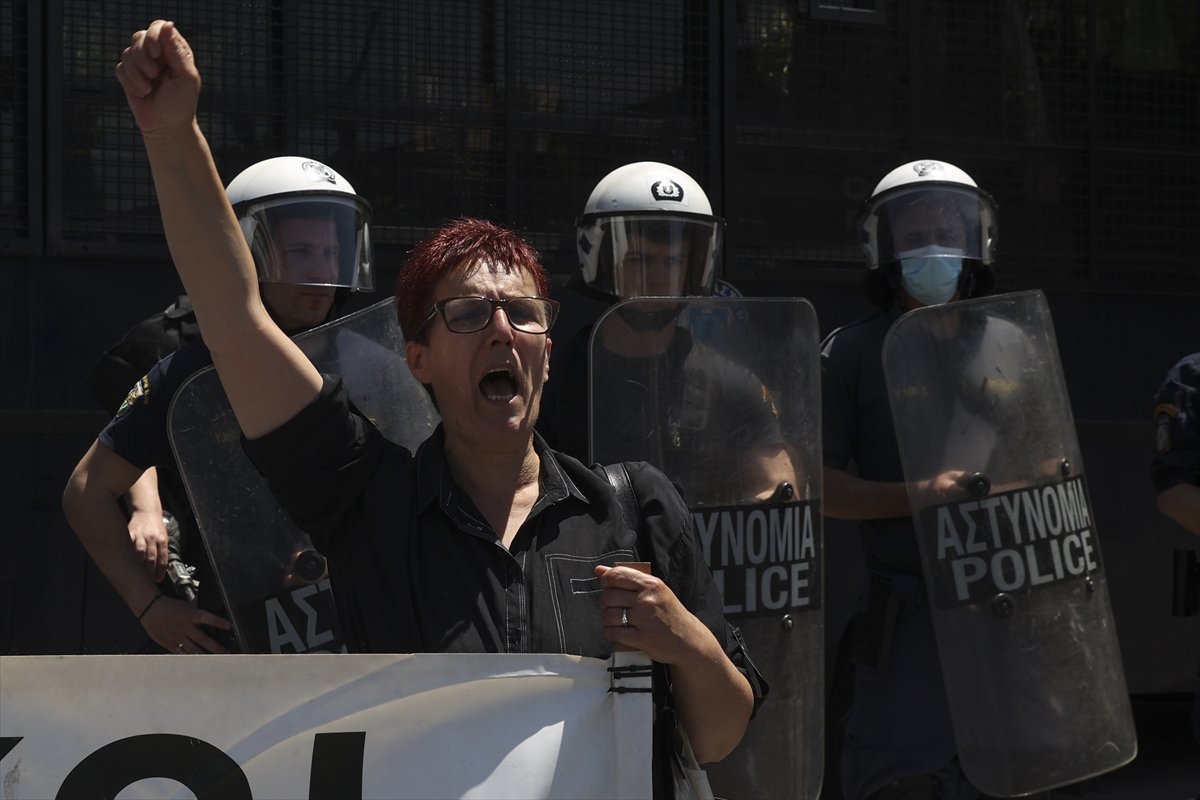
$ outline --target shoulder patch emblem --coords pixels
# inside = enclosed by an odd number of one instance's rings
[[[1156,449],[1161,455],[1169,452],[1171,448],[1171,425],[1174,418],[1178,416],[1179,410],[1176,406],[1169,404],[1160,404],[1154,408],[1154,415],[1156,423]]]
[[[127,410],[140,401],[145,404],[149,404],[150,390],[148,376],[143,376],[134,386],[128,394],[117,411],[116,416],[124,414]]]

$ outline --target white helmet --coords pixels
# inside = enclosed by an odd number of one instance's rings
[[[869,270],[897,261],[903,253],[937,245],[949,256],[976,260],[987,266],[994,262],[998,232],[994,202],[965,171],[949,163],[935,160],[918,160],[899,166],[883,177],[865,205],[859,219],[862,248]],[[959,220],[946,235],[951,241],[944,241],[942,235],[928,232],[907,234],[899,227],[915,210],[943,217],[948,215]]]
[[[370,206],[341,175],[319,161],[295,156],[284,156],[263,160],[245,169],[229,183],[226,192],[254,258],[260,282],[335,286],[368,292],[373,289],[371,244],[369,234]],[[309,231],[313,230],[313,220],[331,222],[336,233],[336,242],[323,248],[322,267],[298,269],[280,249],[285,225],[295,219],[303,220]],[[314,248],[323,247],[320,239],[314,239],[305,245]]]
[[[583,281],[597,291],[620,298],[653,295],[661,296],[710,295],[720,267],[724,221],[713,215],[709,200],[700,185],[682,170],[657,162],[636,162],[621,167],[607,174],[594,188],[577,223],[577,247]]]

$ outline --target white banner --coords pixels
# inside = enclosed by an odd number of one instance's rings
[[[0,656],[0,798],[113,797],[126,799],[159,797],[234,800],[289,798],[648,798],[651,794],[651,706],[649,658],[639,653],[617,653],[611,662],[565,655],[427,654],[412,655]]]

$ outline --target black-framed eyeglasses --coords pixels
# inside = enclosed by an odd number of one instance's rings
[[[559,308],[559,302],[547,298],[537,297],[518,297],[499,299],[476,296],[465,296],[448,298],[435,302],[428,315],[416,331],[414,338],[418,338],[429,323],[440,313],[448,331],[465,334],[481,330],[489,325],[497,309],[503,309],[511,326],[519,331],[538,334],[547,333],[555,321]]]

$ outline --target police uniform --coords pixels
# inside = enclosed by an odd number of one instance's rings
[[[862,520],[859,532],[866,560],[868,594],[861,602],[848,644],[853,657],[852,666],[853,700],[842,718],[845,730],[842,758],[842,788],[849,800],[865,799],[900,778],[910,777],[914,788],[924,788],[945,798],[975,798],[978,794],[958,768],[954,738],[914,527],[910,517]],[[828,467],[847,471],[852,461],[860,478],[879,482],[903,482],[904,476],[881,359],[884,338],[903,310],[897,307],[833,331],[822,345],[823,462]]]
[[[1156,490],[1162,492],[1177,484],[1186,483],[1200,485],[1200,353],[1193,353],[1184,357],[1171,368],[1154,398],[1154,414],[1156,429],[1156,454],[1151,465],[1151,478]]]
[[[1151,464],[1151,479],[1157,492],[1163,492],[1178,484],[1200,485],[1200,351],[1183,357],[1171,368],[1154,397],[1154,410],[1156,441],[1156,453]],[[1193,737],[1200,743],[1200,691],[1196,692],[1193,703],[1192,718]],[[1200,515],[1200,507],[1195,512]]]
[[[197,603],[201,608],[223,615],[225,610],[215,583],[211,565],[197,531],[196,522],[170,445],[168,433],[168,414],[171,402],[179,388],[190,376],[212,364],[211,356],[203,340],[195,339],[162,359],[136,382],[112,418],[98,436],[100,442],[129,463],[143,470],[153,467],[157,470],[160,494],[164,497],[164,509],[172,513],[180,527],[182,546],[180,556],[185,563],[195,568],[192,578],[198,584]]]
[[[182,294],[166,309],[143,320],[128,330],[119,341],[105,350],[85,380],[86,385],[102,408],[111,416],[115,416],[122,408],[131,391],[139,392],[147,373],[161,360],[181,347],[201,338],[190,298]],[[164,467],[158,476],[158,490],[169,540],[168,582],[163,585],[169,593],[182,599],[188,598],[200,576],[195,566],[205,558],[195,533],[195,524],[183,485],[168,453]]]

